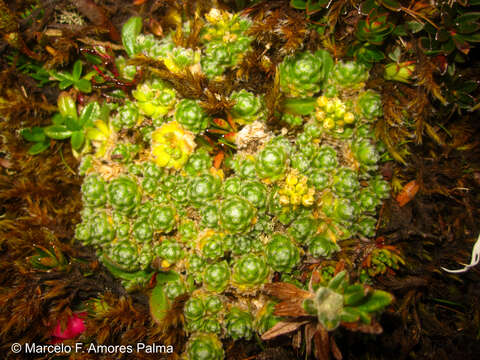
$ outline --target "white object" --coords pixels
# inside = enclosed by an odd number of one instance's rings
[[[441,267],[441,269],[447,272],[452,273],[462,273],[467,271],[472,267],[476,266],[480,261],[480,234],[476,242],[473,247],[472,254],[471,263],[467,265],[466,264],[464,268],[455,270],[450,270],[443,267]]]

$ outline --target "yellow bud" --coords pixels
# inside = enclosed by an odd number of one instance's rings
[[[323,96],[318,97],[316,102],[319,107],[325,107],[328,102],[328,98],[326,96],[322,95]]]
[[[323,121],[321,120],[325,119],[326,114],[325,113],[323,110],[317,110],[315,113],[315,119],[319,121]]]
[[[166,260],[162,260],[161,265],[162,268],[166,268],[170,267],[171,264]]]
[[[312,206],[314,202],[314,199],[312,195],[311,194],[307,194],[302,197],[302,204],[305,206]]]
[[[298,183],[295,188],[296,193],[301,194],[305,193],[307,189],[306,185],[302,183]]]
[[[355,118],[354,114],[350,112],[346,112],[343,118],[343,119],[346,124],[352,124],[354,122]]]
[[[297,194],[292,194],[290,201],[291,201],[291,204],[296,205],[300,204],[301,200],[301,197]]]
[[[334,112],[336,108],[335,104],[335,100],[332,100],[327,103],[325,107],[325,111],[328,113],[330,113]]]
[[[323,127],[326,129],[330,130],[334,128],[335,126],[335,122],[333,118],[329,117],[328,117],[324,119],[323,123]]]
[[[288,205],[290,202],[288,197],[284,195],[281,195],[279,199],[280,204],[284,205]]]
[[[290,186],[297,184],[298,180],[297,176],[295,174],[291,173],[287,176],[286,180],[286,184]]]

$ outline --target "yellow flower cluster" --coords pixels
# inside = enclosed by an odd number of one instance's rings
[[[279,200],[282,205],[292,205],[296,206],[301,204],[304,206],[312,206],[314,202],[314,198],[315,190],[313,187],[308,187],[307,181],[307,177],[298,174],[299,171],[293,170],[286,176],[284,185],[280,188],[279,192],[280,196]]]
[[[346,124],[351,124],[355,121],[355,117],[353,113],[347,110],[346,106],[340,99],[335,97],[330,99],[323,95],[318,97],[316,103],[318,107],[315,113],[315,117],[318,121],[322,123],[324,128],[328,130],[335,129],[335,128],[340,129]]]

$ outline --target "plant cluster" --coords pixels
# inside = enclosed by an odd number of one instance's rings
[[[263,285],[272,282],[275,277],[307,289],[304,264],[334,258],[344,240],[375,235],[377,209],[390,192],[389,185],[377,171],[385,148],[373,134],[372,123],[382,116],[381,95],[364,87],[370,73],[363,64],[353,61],[336,63],[326,50],[300,52],[285,58],[278,68],[279,87],[285,98],[277,118],[284,120],[294,118],[299,131],[293,126],[279,133],[267,127],[265,96],[244,88],[227,94],[232,106],[223,112],[226,120],[212,117],[199,98],[183,96],[174,83],[156,75],[154,69],[130,90],[111,91],[118,101],[76,103],[73,96],[62,92],[58,101],[59,113],[52,118],[52,125],[24,130],[24,138],[35,142],[30,152],[37,153],[49,146],[48,138],[58,140],[70,138],[73,153],[81,160],[79,173],[85,176],[81,191],[84,206],[75,236],[82,244],[94,247],[101,262],[130,290],[142,288],[156,277],[157,285],[153,293],[156,313],[161,320],[181,295],[190,294],[183,309],[186,331],[191,335],[184,352],[187,359],[221,359],[224,354],[220,338],[249,339],[257,332],[264,333],[280,320],[271,299],[262,292]],[[180,46],[173,32],[161,38],[141,34],[141,18],[132,18],[123,26],[122,39],[128,59],[118,56],[115,61],[121,81],[132,82],[140,70],[134,60],[163,63],[170,74],[201,74],[214,81],[235,69],[253,42],[247,31],[252,21],[246,17],[213,10],[205,17],[205,24],[199,31],[199,47]],[[373,316],[391,302],[390,295],[376,303],[376,293],[359,284],[349,285],[343,272],[304,306],[308,314],[317,316],[320,323],[332,331],[341,321],[370,323]],[[228,154],[222,166],[202,136],[226,122],[239,131],[234,138],[241,149]],[[62,88],[81,83],[82,67],[76,63],[72,77],[64,76]],[[196,31],[193,23],[187,22],[181,27],[185,37]],[[33,261],[41,265],[43,257],[56,255],[42,251]],[[325,297],[335,300],[335,308],[326,306]]]

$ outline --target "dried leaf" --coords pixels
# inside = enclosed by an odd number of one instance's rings
[[[280,282],[265,284],[264,289],[268,294],[273,296],[281,300],[287,300],[298,299],[303,301],[305,299],[310,298],[314,295],[307,291],[300,289],[293,284]]]
[[[297,322],[293,321],[289,322],[285,321],[281,321],[276,324],[270,329],[261,336],[262,340],[269,340],[281,335],[294,331],[301,327],[303,325],[309,322],[309,319],[304,321]]]

